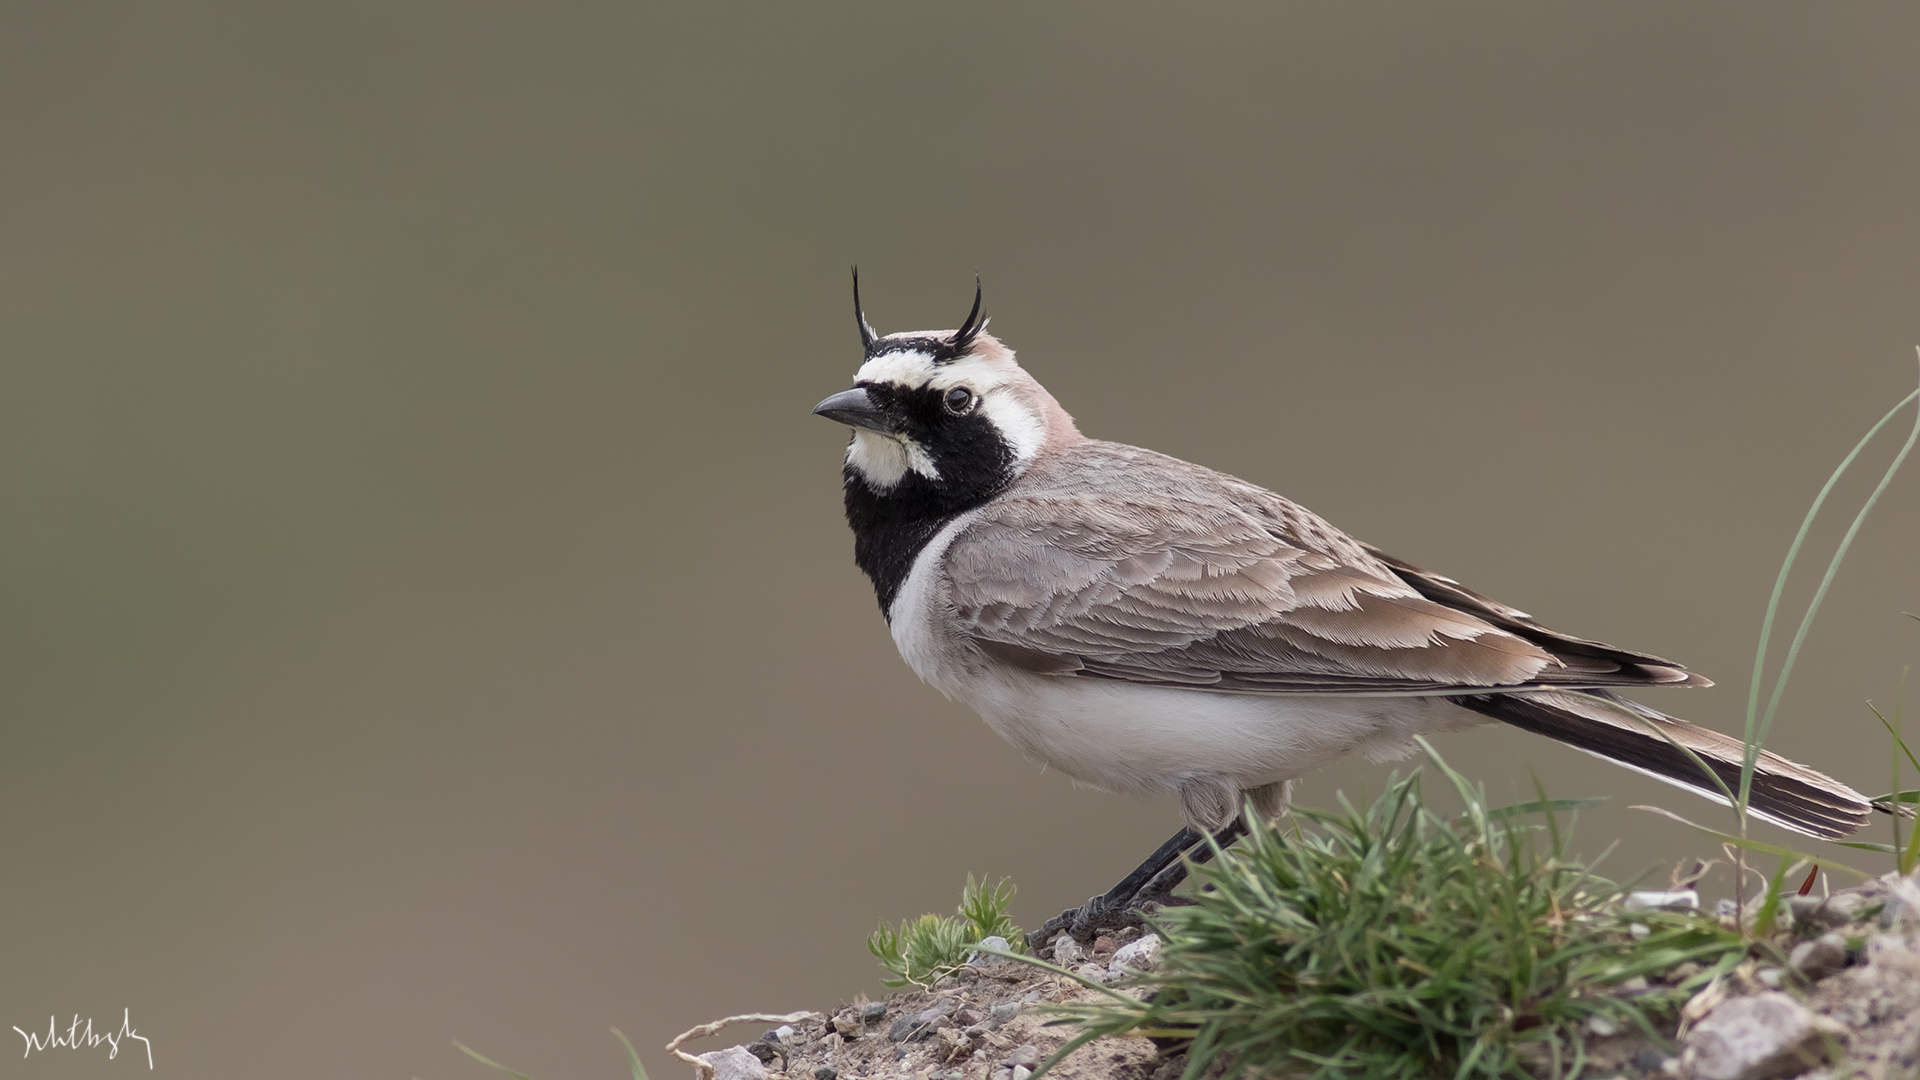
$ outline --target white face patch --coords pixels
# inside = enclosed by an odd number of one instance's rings
[[[891,384],[906,389],[928,387],[941,392],[963,386],[979,398],[978,411],[989,420],[1008,444],[1017,462],[1024,464],[1036,455],[1047,437],[1047,427],[1036,401],[1023,391],[1032,382],[1007,353],[1005,360],[972,356],[936,365],[926,352],[906,350],[884,354],[864,363],[855,376],[855,383]],[[926,471],[907,465],[931,477],[933,465],[928,458]],[[923,460],[926,454],[913,446]]]
[[[896,487],[909,469],[930,480],[939,480],[938,470],[923,448],[910,439],[895,437],[864,429],[855,429],[845,460],[877,491],[884,492]]]

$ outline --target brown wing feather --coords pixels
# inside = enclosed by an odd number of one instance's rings
[[[1534,685],[1635,685],[1688,679],[1675,664],[1548,632],[1517,611],[1381,555],[1276,494],[1199,466],[1131,447],[1088,440],[1023,479],[1022,492],[999,498],[953,540],[946,557],[950,602],[961,623],[986,652],[1030,671],[1247,692],[1422,692]]]
[[[1683,666],[1653,655],[1620,649],[1614,646],[1557,632],[1535,622],[1528,613],[1485,597],[1450,579],[1421,569],[1365,544],[1368,553],[1393,569],[1398,576],[1430,600],[1473,614],[1551,652],[1572,671],[1596,674],[1604,674],[1624,669],[1631,674],[1615,685],[1645,684],[1702,687],[1714,685],[1711,679],[1686,671]]]

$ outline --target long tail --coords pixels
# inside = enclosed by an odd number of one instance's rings
[[[1718,785],[1702,773],[1703,761],[1729,790],[1737,792],[1744,749],[1742,741],[1661,713],[1602,690],[1538,690],[1453,698],[1458,704],[1514,726],[1550,738],[1726,805],[1728,801]],[[1867,798],[1847,785],[1814,770],[1763,750],[1756,761],[1749,803],[1749,814],[1799,833],[1825,839],[1845,838],[1866,824],[1873,809]]]

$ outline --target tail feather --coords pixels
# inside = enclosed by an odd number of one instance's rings
[[[1538,690],[1453,698],[1462,706],[1660,779],[1722,804],[1729,803],[1720,786],[1701,772],[1703,762],[1727,789],[1737,793],[1744,751],[1742,741],[1661,713],[1602,690]],[[1814,770],[1763,750],[1756,760],[1748,809],[1751,815],[1799,833],[1828,840],[1846,837],[1867,823],[1873,808],[1865,797],[1847,785]]]

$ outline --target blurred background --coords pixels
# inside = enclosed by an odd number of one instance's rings
[[[1920,274],[1920,14],[1911,6],[1643,2],[1599,5],[1421,4],[8,4],[0,8],[0,901],[0,1024],[31,1030],[72,1014],[150,1037],[156,1073],[201,1077],[487,1077],[453,1039],[544,1080],[623,1076],[617,1024],[661,1078],[681,1073],[658,1048],[679,1030],[736,1011],[824,1008],[881,987],[863,939],[877,921],[951,909],[967,872],[1013,875],[1027,926],[1107,885],[1178,825],[1174,806],[1081,790],[1024,762],[969,713],[920,684],[897,657],[840,517],[842,429],[808,413],[859,364],[846,270],[857,260],[881,331],[955,326],[980,272],[994,329],[1093,435],[1151,446],[1276,488],[1371,542],[1578,633],[1677,658],[1722,684],[1650,703],[1737,732],[1762,609],[1801,514],[1852,442],[1916,383]],[[1889,784],[1889,745],[1865,702],[1891,707],[1920,643],[1920,462],[1869,518],[1809,638],[1771,746],[1877,793]],[[1647,801],[1724,825],[1720,809],[1536,738],[1500,729],[1447,738],[1441,749],[1498,797],[1612,795],[1576,834],[1617,878],[1715,852],[1699,835],[1628,807]],[[1797,617],[1837,537],[1905,434],[1899,420],[1840,487],[1787,604]],[[134,1076],[146,1063],[100,1050],[0,1056],[0,1078]],[[1382,788],[1388,770],[1355,762],[1303,785],[1308,804]]]

